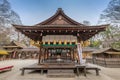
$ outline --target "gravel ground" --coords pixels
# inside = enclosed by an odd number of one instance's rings
[[[26,71],[24,76],[19,75],[21,74],[20,68],[24,67],[22,66],[27,66],[37,63],[37,60],[7,60],[5,61],[0,61],[0,67],[11,65],[14,65],[14,67],[11,71],[5,72],[0,73],[0,80],[57,80],[55,79],[59,80],[63,80],[67,79],[72,80],[120,80],[120,68],[106,68],[98,66],[97,67],[101,68],[100,75],[101,76],[96,76],[95,73],[95,71],[90,71],[87,73],[87,77],[86,77],[82,75],[78,76],[80,77],[77,76],[73,78],[50,78],[46,77],[46,74],[41,75],[39,72],[30,73],[30,71]],[[91,65],[93,64],[88,64]],[[95,66],[97,65],[92,65]]]

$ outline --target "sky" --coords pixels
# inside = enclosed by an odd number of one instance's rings
[[[71,18],[77,21],[78,22],[83,22],[84,20],[89,21],[90,21],[91,25],[96,25],[98,22],[100,15],[105,8],[107,8],[107,6],[110,0],[8,0],[10,3],[13,10],[18,13],[20,17],[23,24],[24,25],[34,25],[43,21],[49,18],[50,17],[55,14],[55,13],[58,8],[62,8],[64,10],[65,14],[69,16]]]

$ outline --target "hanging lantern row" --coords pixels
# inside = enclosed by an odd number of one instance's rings
[[[77,41],[44,41],[42,42],[41,43],[44,45],[77,45]],[[40,42],[39,41],[36,41],[36,42],[32,40],[31,39],[30,44],[37,47],[40,47]],[[82,41],[80,42],[83,48],[84,47],[85,47],[90,45],[90,41]]]
[[[43,45],[48,45],[46,44],[51,45],[57,44],[60,45],[68,45],[66,44],[72,45],[76,45],[77,43],[77,41],[43,41]]]

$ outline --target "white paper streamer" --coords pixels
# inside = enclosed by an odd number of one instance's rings
[[[82,54],[82,48],[80,43],[78,43],[77,46],[78,52],[80,63],[81,65],[83,63]]]

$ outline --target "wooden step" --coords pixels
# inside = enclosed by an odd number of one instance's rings
[[[64,70],[60,69],[56,70],[52,69],[53,70],[48,70],[48,73],[74,73],[74,71],[72,70]]]
[[[56,70],[52,69],[53,70],[48,70],[47,77],[75,77],[74,71],[72,70],[64,70],[60,69]]]

